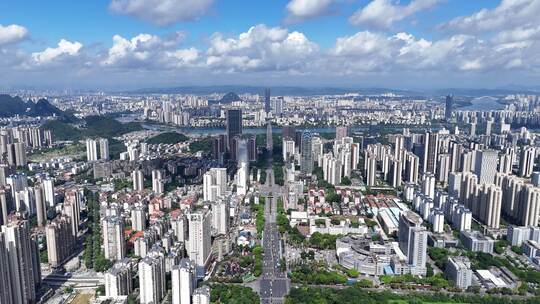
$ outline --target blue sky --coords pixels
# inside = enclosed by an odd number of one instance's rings
[[[538,82],[540,39],[540,0],[409,0],[282,0],[260,1],[224,0],[135,0],[53,1],[21,0],[0,2],[0,87],[20,86],[94,88],[125,88],[154,86],[223,84],[382,87],[411,88],[476,87],[495,87],[513,85],[533,86]]]

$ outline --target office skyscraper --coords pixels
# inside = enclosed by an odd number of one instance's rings
[[[285,139],[291,140],[295,140],[296,136],[296,130],[294,126],[287,125],[282,127],[282,134],[283,140],[287,140]]]
[[[271,110],[270,97],[271,97],[270,93],[270,89],[268,88],[266,88],[264,92],[264,108],[266,113],[269,113]]]
[[[423,171],[424,173],[428,172],[436,174],[436,168],[437,164],[436,164],[438,152],[438,134],[436,133],[429,132],[425,134],[424,143]]]
[[[454,104],[453,96],[452,95],[448,95],[446,96],[445,107],[445,119],[447,120],[451,119],[452,115],[452,112]]]
[[[249,161],[256,161],[257,159],[257,151],[256,136],[252,135],[247,138],[247,149],[248,157]]]
[[[233,140],[235,136],[242,134],[242,109],[229,109],[226,113],[226,127],[228,147],[229,151],[234,148]]]
[[[273,138],[272,129],[272,125],[270,121],[267,122],[266,142],[266,148],[268,152],[269,153],[271,154],[273,150]]]

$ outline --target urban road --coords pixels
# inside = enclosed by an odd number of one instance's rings
[[[261,187],[261,193],[266,196],[265,211],[265,224],[263,234],[263,247],[264,251],[263,260],[263,269],[262,278],[260,281],[260,293],[261,303],[284,303],[284,297],[289,293],[290,284],[286,272],[281,270],[286,268],[280,265],[284,252],[284,246],[276,222],[277,202],[277,198],[281,196],[281,186],[274,184],[274,175],[272,169],[267,169],[267,181],[265,185]]]

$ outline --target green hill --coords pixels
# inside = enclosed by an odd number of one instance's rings
[[[142,126],[138,123],[131,123],[123,124],[112,118],[104,116],[90,116],[83,119],[83,126],[79,128],[67,122],[56,120],[50,121],[41,126],[41,129],[46,130],[51,130],[53,137],[57,140],[79,140],[90,137],[97,137],[110,138],[134,131],[142,130]]]
[[[165,132],[167,133],[162,133],[151,138],[149,138],[146,142],[149,144],[174,144],[187,141],[189,138],[183,134],[175,132]]]
[[[90,137],[104,137],[109,138],[121,135],[130,132],[142,130],[142,126],[138,123],[121,123],[115,119],[107,116],[89,116],[84,119],[86,126],[86,135]]]

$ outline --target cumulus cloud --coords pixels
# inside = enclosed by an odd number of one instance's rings
[[[63,39],[55,46],[33,53],[28,53],[14,45],[0,47],[0,68],[4,74],[19,72],[21,76],[28,70],[54,75],[51,71],[57,72],[56,76],[76,75],[92,75],[106,82],[122,81],[125,76],[135,77],[142,82],[145,78],[156,83],[160,81],[155,79],[156,72],[173,82],[180,75],[199,77],[203,82],[228,72],[248,80],[272,78],[286,82],[295,77],[306,77],[310,79],[340,78],[347,80],[391,77],[409,80],[415,77],[421,80],[427,73],[443,78],[462,79],[463,74],[478,77],[527,73],[535,76],[540,69],[540,26],[522,26],[498,31],[493,35],[486,35],[454,33],[440,39],[428,39],[405,32],[390,34],[379,31],[365,30],[350,35],[337,38],[334,45],[328,49],[322,49],[301,32],[259,24],[238,35],[215,33],[208,38],[206,47],[197,48],[184,44],[185,33],[177,32],[160,36],[144,33],[129,37],[118,35],[112,37],[112,47],[90,51],[80,43]]]
[[[512,69],[522,67],[523,62],[535,62],[534,52],[540,50],[538,43],[532,43],[528,46],[498,44],[495,40],[485,41],[474,36],[457,34],[441,40],[431,41],[416,37],[408,33],[403,32],[392,35],[362,31],[350,36],[338,38],[334,47],[330,52],[327,61],[327,69],[349,74],[385,72],[430,71],[441,72],[475,71],[486,71]],[[537,65],[530,68],[540,67]]]
[[[101,65],[105,67],[124,68],[151,69],[162,68],[167,69],[186,66],[194,64],[199,59],[199,54],[198,50],[194,48],[181,49],[177,48],[184,37],[183,33],[174,33],[163,38],[158,36],[147,34],[140,34],[130,39],[127,39],[119,35],[113,36],[113,45],[101,61]]]
[[[265,25],[260,24],[252,27],[246,32],[242,33],[235,38],[227,38],[219,33],[214,34],[210,40],[210,46],[207,52],[206,63],[209,67],[232,72],[254,70],[298,71],[304,68],[318,51],[318,45],[310,41],[303,33],[297,32],[290,32],[286,29],[278,27],[269,28]]]
[[[349,18],[349,22],[354,25],[361,26],[365,26],[370,28],[383,29],[387,29],[391,28],[393,24],[406,18],[420,11],[431,8],[438,4],[442,0],[413,0],[407,5],[400,5],[396,2],[389,0],[374,0],[363,8],[357,11]]]
[[[502,0],[498,6],[492,9],[483,9],[469,16],[462,16],[454,19],[447,23],[441,25],[439,28],[444,30],[456,32],[488,32],[500,30],[506,30],[518,27],[524,28],[540,25],[540,1],[536,0]]]
[[[74,57],[79,55],[83,45],[78,42],[71,42],[62,38],[56,47],[51,47],[47,48],[41,52],[36,52],[32,53],[32,58],[34,62],[39,65],[44,65],[49,64],[53,62],[61,60],[64,58]]]
[[[337,0],[291,0],[286,7],[289,15],[286,19],[290,22],[293,22],[305,20],[317,17],[323,15],[328,14],[330,6]]]
[[[195,20],[206,13],[213,3],[213,0],[112,0],[109,6],[110,11],[120,14],[132,16],[145,21],[161,26],[166,26],[178,22]]]
[[[28,30],[24,27],[19,25],[13,24],[12,25],[4,26],[0,25],[0,46],[4,45],[11,44],[18,42],[24,39],[28,36]]]

